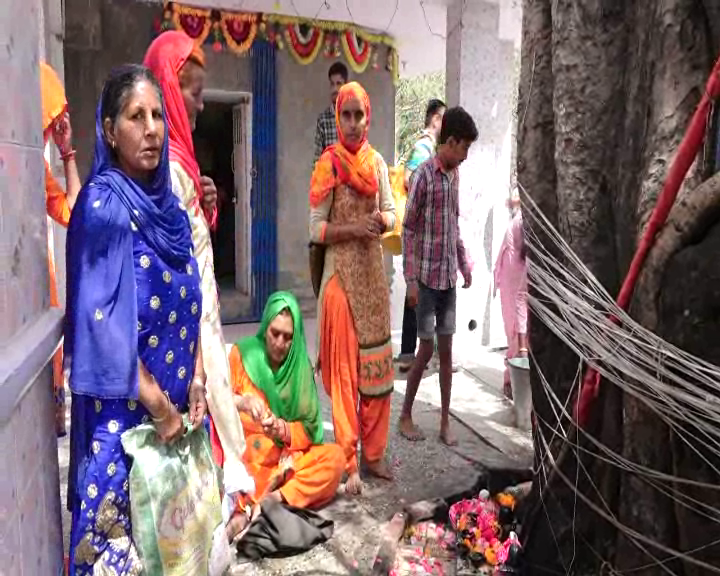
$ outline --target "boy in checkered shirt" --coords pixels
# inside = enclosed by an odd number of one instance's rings
[[[471,116],[462,107],[448,109],[443,118],[436,156],[423,163],[413,174],[403,225],[403,256],[408,304],[416,309],[418,332],[420,343],[413,365],[408,375],[405,399],[399,422],[399,431],[407,440],[424,440],[423,432],[412,422],[412,407],[423,372],[434,351],[433,338],[437,335],[440,364],[441,409],[440,440],[448,445],[457,444],[449,429],[449,412],[452,381],[452,341],[456,328],[456,284],[459,270],[464,280],[463,288],[469,288],[472,282],[471,263],[460,236],[459,223],[459,166],[467,157],[470,146],[478,139],[478,130]]]
[[[341,62],[335,62],[330,68],[328,72],[328,76],[330,88],[331,105],[320,114],[317,121],[315,137],[313,168],[326,148],[338,141],[335,114],[335,106],[339,90],[342,86],[348,82],[348,68]]]

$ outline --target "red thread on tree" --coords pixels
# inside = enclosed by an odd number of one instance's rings
[[[696,158],[706,134],[707,119],[711,109],[712,101],[720,97],[720,59],[718,59],[707,82],[705,91],[691,120],[688,128],[670,168],[664,185],[655,207],[644,231],[616,301],[620,309],[626,310],[630,303],[636,283],[647,256],[655,241],[657,234],[665,224],[686,175]],[[574,404],[573,416],[578,427],[583,429],[588,422],[593,404],[599,393],[600,374],[592,368],[588,367],[585,372],[577,400]],[[613,322],[618,323],[619,319],[612,317]]]

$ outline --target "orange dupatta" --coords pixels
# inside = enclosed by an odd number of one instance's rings
[[[63,86],[54,70],[44,62],[40,62],[40,72],[42,103],[42,126],[44,133],[56,119],[65,111],[67,104],[65,93]]]
[[[368,94],[358,82],[352,82],[345,85],[340,89],[336,104],[336,127],[341,141],[328,147],[323,153],[317,163],[312,175],[309,198],[311,207],[317,207],[335,187],[344,184],[349,186],[358,193],[370,196],[375,195],[379,188],[375,152],[368,142],[367,137],[371,119],[371,107]],[[367,119],[366,128],[359,145],[351,145],[340,130],[340,116],[344,103],[351,99],[357,99],[363,105]]]

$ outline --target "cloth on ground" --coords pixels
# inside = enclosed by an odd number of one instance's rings
[[[296,555],[309,550],[331,538],[334,531],[334,522],[310,510],[298,508],[272,500],[264,500],[261,505],[261,513],[250,527],[245,535],[237,544],[238,558],[252,561],[264,558],[278,558]]]

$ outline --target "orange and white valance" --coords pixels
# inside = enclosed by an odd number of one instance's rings
[[[313,62],[319,53],[323,45],[324,31],[320,28],[303,23],[297,22],[286,24],[284,30],[288,48],[289,51],[298,63],[302,65],[307,65]]]
[[[365,72],[370,62],[373,49],[372,44],[367,40],[353,28],[348,28],[340,36],[342,45],[346,59],[355,73],[360,74]]]

